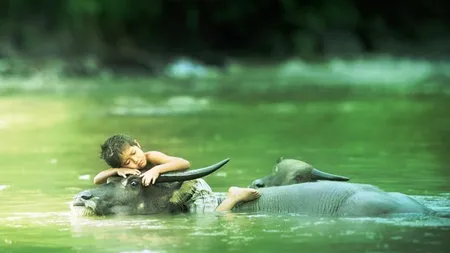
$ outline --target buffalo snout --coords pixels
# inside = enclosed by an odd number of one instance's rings
[[[85,190],[76,195],[74,199],[73,204],[75,206],[84,206],[84,201],[91,199],[93,196],[92,192],[89,190]]]
[[[81,192],[79,197],[84,200],[86,200],[91,199],[93,195],[92,195],[91,191],[84,191],[82,192]]]

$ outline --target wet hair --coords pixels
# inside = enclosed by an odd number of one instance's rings
[[[137,145],[136,141],[132,137],[125,135],[121,134],[117,134],[112,136],[105,140],[105,142],[101,145],[101,149],[100,158],[106,162],[110,167],[115,168],[121,167],[122,163],[122,153],[126,148]]]

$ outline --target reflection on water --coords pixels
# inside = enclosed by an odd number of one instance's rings
[[[2,162],[0,173],[0,252],[216,252],[275,252],[279,251],[330,252],[445,252],[450,234],[450,219],[443,217],[399,217],[388,219],[346,219],[316,218],[291,215],[225,214],[91,218],[74,218],[69,215],[68,203],[75,194],[85,188],[93,187],[92,176],[106,166],[98,159],[99,145],[109,135],[119,132],[133,134],[147,150],[158,150],[188,158],[194,167],[202,167],[231,156],[231,162],[217,173],[206,178],[215,191],[224,191],[231,185],[246,186],[255,179],[268,174],[279,156],[302,159],[327,172],[349,176],[353,182],[372,183],[388,191],[400,191],[411,195],[441,213],[450,214],[450,200],[448,178],[450,118],[448,116],[449,100],[441,97],[388,97],[364,99],[347,97],[338,100],[252,101],[222,101],[210,98],[199,107],[196,103],[202,99],[180,99],[140,97],[136,106],[146,104],[144,108],[128,108],[131,103],[119,103],[123,113],[112,113],[118,106],[117,102],[108,103],[104,97],[67,97],[9,96],[0,98],[0,158]],[[109,101],[131,100],[112,94]],[[193,108],[190,112],[182,103],[188,103]],[[148,113],[143,113],[147,107],[153,107]]]
[[[41,246],[46,249],[64,249],[82,252],[196,252],[201,251],[208,252],[216,250],[236,252],[273,252],[279,250],[293,250],[297,247],[322,252],[348,252],[349,248],[358,252],[390,252],[394,251],[409,252],[443,252],[450,230],[448,219],[434,217],[422,218],[396,218],[392,219],[372,218],[339,219],[335,218],[319,218],[290,215],[231,214],[185,215],[170,216],[159,215],[150,217],[146,216],[98,218],[74,218],[65,213],[17,213],[6,219],[1,220],[0,236],[4,239],[5,249],[23,249]]]

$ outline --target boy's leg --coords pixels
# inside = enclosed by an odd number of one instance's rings
[[[260,194],[256,189],[246,188],[230,187],[228,191],[227,197],[216,209],[216,211],[227,211],[231,210],[234,206],[240,202],[244,202],[249,201],[256,199],[260,197]]]
[[[196,179],[192,197],[185,203],[188,208],[189,212],[193,213],[197,213],[214,212],[218,204],[218,200],[209,185],[202,179]]]

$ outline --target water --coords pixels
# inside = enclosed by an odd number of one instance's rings
[[[91,87],[83,92],[45,93],[41,92],[11,93],[0,97],[0,158],[2,162],[0,173],[0,252],[284,252],[445,252],[450,234],[450,222],[448,218],[424,217],[409,217],[385,219],[357,219],[315,218],[291,215],[266,215],[241,213],[169,216],[165,215],[128,217],[76,218],[70,216],[68,204],[76,192],[93,186],[92,179],[97,172],[107,167],[99,159],[99,146],[105,138],[118,132],[130,134],[137,138],[145,150],[157,150],[189,159],[193,167],[202,167],[231,156],[231,163],[206,179],[215,191],[225,191],[231,185],[246,186],[253,180],[269,173],[278,157],[283,156],[305,160],[321,170],[350,177],[353,182],[372,183],[388,191],[400,191],[414,196],[440,212],[450,213],[449,157],[450,143],[450,98],[438,95],[410,96],[406,95],[354,96],[344,93],[323,93],[308,97],[300,90],[287,98],[244,95],[239,97],[199,96],[178,96],[171,93],[153,95],[144,88],[130,86],[138,89],[126,92],[124,88],[102,93]],[[79,87],[89,87],[86,82],[80,82]]]

